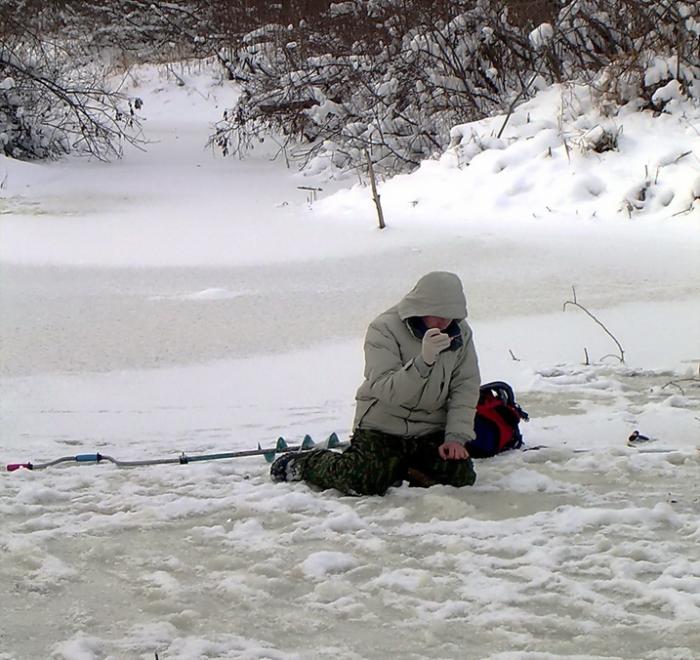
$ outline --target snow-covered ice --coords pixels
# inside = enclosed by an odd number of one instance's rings
[[[600,658],[692,659],[700,657],[700,386],[700,208],[694,186],[700,178],[700,111],[668,93],[672,108],[660,117],[631,112],[619,118],[619,151],[596,154],[585,148],[601,118],[583,95],[550,88],[515,113],[501,139],[494,139],[503,117],[455,128],[452,148],[440,159],[381,185],[388,228],[380,233],[368,189],[291,173],[267,143],[249,160],[224,159],[203,148],[211,122],[230,102],[232,91],[191,69],[181,72],[189,83],[181,88],[156,68],[135,70],[132,90],[143,99],[148,149],[111,164],[71,160],[41,166],[0,159],[0,395],[0,458],[7,463],[98,451],[126,460],[269,447],[281,433],[292,440],[350,433],[354,393],[362,373],[362,339],[366,324],[430,270],[452,269],[464,279],[484,379],[509,380],[533,419],[524,429],[527,443],[549,448],[479,461],[474,488],[393,489],[383,498],[352,498],[269,481],[265,462],[256,458],[128,469],[107,465],[76,465],[0,474],[0,660],[179,659],[222,658],[273,659],[486,658],[493,660]],[[618,364],[616,344],[582,311],[567,305],[575,285],[578,301],[594,313],[624,346],[626,364]],[[648,446],[674,451],[645,454],[624,444],[634,428],[657,439]],[[312,205],[298,185],[325,188]]]

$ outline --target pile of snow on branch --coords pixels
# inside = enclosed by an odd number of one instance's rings
[[[662,0],[577,0],[562,3],[552,20],[534,27],[514,22],[507,2],[460,0],[426,8],[425,3],[405,2],[399,15],[393,0],[357,0],[334,4],[324,16],[294,25],[270,24],[247,35],[229,63],[232,75],[243,87],[238,104],[226,112],[211,140],[226,153],[243,154],[250,145],[272,133],[283,138],[285,147],[307,167],[363,168],[369,156],[378,169],[390,174],[415,170],[423,160],[440,155],[449,144],[451,126],[509,112],[549,85],[570,82],[588,85],[593,102],[605,116],[616,117],[630,103],[658,114],[672,101],[700,99],[700,4]],[[615,148],[615,134],[593,138],[600,149]]]

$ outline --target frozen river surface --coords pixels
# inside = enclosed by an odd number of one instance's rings
[[[320,440],[333,431],[348,435],[362,364],[362,335],[369,319],[400,298],[426,270],[452,269],[464,278],[484,378],[510,380],[533,419],[524,430],[528,442],[551,447],[478,462],[475,488],[392,489],[384,498],[348,498],[296,484],[271,484],[261,458],[129,469],[103,465],[70,465],[0,474],[0,660],[13,660],[196,660],[203,658],[301,660],[596,658],[691,660],[700,658],[700,458],[700,391],[696,378],[700,355],[700,240],[692,227],[584,223],[575,226],[529,223],[503,231],[472,218],[463,227],[407,224],[380,234],[362,214],[349,226],[299,204],[298,181],[273,164],[184,157],[207,137],[186,126],[175,129],[153,120],[163,139],[150,152],[111,166],[70,162],[20,173],[30,188],[16,187],[0,214],[0,458],[6,463],[98,451],[124,459],[226,451],[271,445],[280,433],[296,441],[308,432]],[[602,357],[616,350],[609,337],[579,310],[561,311],[572,287],[623,341],[628,364]],[[634,428],[658,438],[649,446],[673,451],[643,454],[624,445]],[[586,347],[594,364],[581,365]]]

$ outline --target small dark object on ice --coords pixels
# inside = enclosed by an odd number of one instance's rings
[[[653,442],[655,439],[645,435],[640,434],[639,431],[636,430],[629,436],[627,444],[631,446],[635,445],[649,442]]]

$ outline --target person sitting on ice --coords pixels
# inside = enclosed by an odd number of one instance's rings
[[[473,485],[476,476],[465,444],[474,438],[474,419],[480,384],[480,375],[471,330],[466,321],[467,312],[465,295],[459,276],[448,272],[431,272],[421,278],[414,287],[400,302],[377,317],[369,326],[364,343],[365,359],[364,381],[357,391],[354,428],[349,448],[342,453],[324,449],[282,454],[270,466],[273,481],[305,481],[322,489],[335,488],[346,495],[383,495],[391,485],[408,480],[410,485],[427,486],[440,483],[456,486]]]

